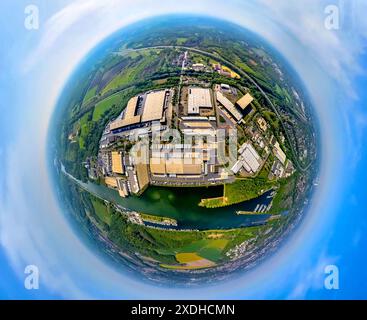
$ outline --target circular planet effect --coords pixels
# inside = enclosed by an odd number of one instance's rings
[[[312,197],[318,169],[318,132],[314,112],[300,79],[277,51],[251,32],[231,23],[211,18],[194,16],[167,16],[142,21],[122,29],[98,45],[83,61],[68,81],[60,97],[53,117],[50,135],[53,147],[54,179],[60,202],[67,211],[71,222],[90,246],[124,273],[161,285],[187,286],[216,283],[253,268],[277,249],[304,215]],[[140,165],[130,153],[140,139],[131,141],[131,136],[136,130],[141,137],[152,130],[154,122],[165,128],[179,128],[182,133],[207,129],[224,131],[226,136],[223,142],[229,149],[231,132],[236,131],[236,164],[218,164],[215,156],[202,159],[199,167],[169,167],[169,153],[164,156],[165,162],[154,167],[150,153],[148,162]],[[151,104],[155,110],[163,96],[164,103],[158,117],[152,119]],[[204,101],[197,112],[190,109],[190,99]],[[148,134],[148,143],[152,143],[151,134]]]

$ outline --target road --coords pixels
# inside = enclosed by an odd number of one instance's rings
[[[188,51],[185,51],[184,57],[182,63],[181,71],[180,75],[180,79],[178,91],[178,96],[177,94],[178,99],[176,104],[175,105],[175,114],[176,112],[175,121],[175,128],[178,128],[178,122],[179,108],[181,93],[183,79],[185,67],[186,65],[188,53]]]

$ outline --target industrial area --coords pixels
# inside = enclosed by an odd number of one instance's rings
[[[275,138],[268,123],[257,111],[253,103],[254,99],[250,92],[243,92],[226,83],[213,84],[185,75],[184,70],[193,70],[206,73],[213,72],[225,73],[230,78],[240,77],[227,68],[223,71],[222,67],[189,62],[188,52],[181,56],[182,72],[179,87],[154,90],[141,93],[131,98],[118,118],[108,123],[100,141],[97,165],[89,168],[96,175],[101,176],[108,187],[118,190],[121,197],[142,194],[149,185],[166,186],[199,186],[222,185],[234,182],[237,177],[251,178],[257,176],[266,163],[272,165],[267,179],[276,179],[291,176],[295,169],[282,148],[283,143]],[[235,155],[231,154],[231,148],[235,150]]]

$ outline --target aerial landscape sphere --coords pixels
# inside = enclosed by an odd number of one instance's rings
[[[148,19],[123,28],[102,42],[85,57],[66,84],[54,112],[50,134],[53,179],[60,203],[75,229],[91,248],[118,269],[139,279],[162,285],[192,286],[196,284],[208,284],[231,278],[255,267],[278,248],[305,215],[313,195],[319,160],[317,123],[313,109],[301,80],[283,57],[265,41],[250,31],[229,22],[201,16],[174,15]]]

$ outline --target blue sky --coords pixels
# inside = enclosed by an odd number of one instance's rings
[[[0,137],[0,298],[119,298],[123,299],[140,298],[279,298],[314,299],[367,298],[367,257],[364,249],[367,244],[366,194],[367,152],[363,147],[366,143],[367,112],[366,107],[366,55],[367,21],[361,17],[367,8],[365,1],[286,1],[254,0],[244,1],[228,0],[224,6],[222,1],[209,0],[180,2],[164,0],[159,2],[146,0],[130,1],[107,0],[103,1],[90,0],[60,1],[32,1],[40,9],[40,30],[29,31],[24,28],[24,9],[29,1],[2,1],[0,27]],[[114,31],[130,23],[147,17],[169,13],[192,12],[194,7],[195,13],[219,17],[242,25],[263,37],[285,56],[299,74],[306,86],[320,120],[323,155],[318,189],[310,211],[295,233],[278,253],[234,283],[221,284],[214,290],[187,290],[161,289],[134,281],[117,272],[100,259],[83,244],[64,218],[53,193],[46,166],[46,136],[49,123],[56,101],[68,77],[88,51]],[[339,30],[327,30],[324,25],[324,8],[332,2],[340,7],[341,25]],[[23,286],[25,265],[36,264],[40,270],[40,290],[27,291]],[[340,290],[331,291],[324,288],[324,267],[329,264],[336,264],[340,271]]]

